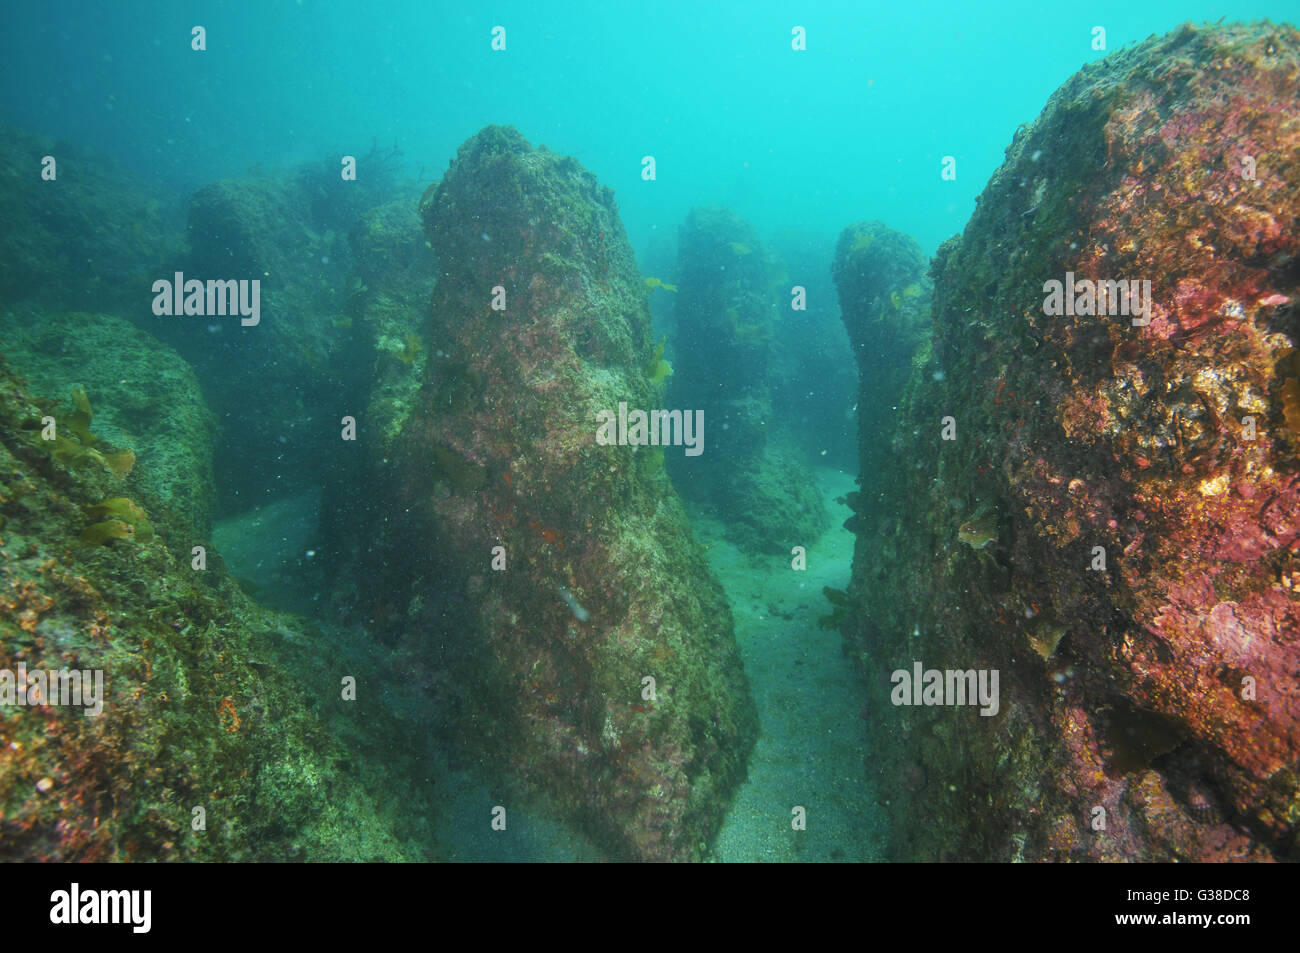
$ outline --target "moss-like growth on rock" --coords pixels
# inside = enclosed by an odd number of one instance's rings
[[[180,552],[209,539],[214,503],[212,445],[217,430],[215,418],[207,408],[193,370],[171,348],[122,319],[110,315],[79,313],[36,313],[23,310],[0,316],[0,330],[10,364],[31,382],[34,393],[74,394],[72,411],[53,411],[62,428],[77,434],[76,448],[90,447],[103,462],[100,466],[125,480],[112,495],[138,497],[154,518],[171,527]]]
[[[673,453],[667,467],[685,497],[713,508],[737,544],[752,552],[788,552],[791,545],[809,545],[829,526],[829,519],[807,463],[784,436],[769,443],[769,426],[773,418],[769,366],[777,316],[775,281],[780,265],[765,251],[751,225],[728,209],[707,207],[692,210],[680,232],[677,294],[675,305],[677,363],[668,391],[668,405],[703,413],[707,442],[705,452],[693,458]]]
[[[375,465],[385,495],[408,516],[367,529],[371,551],[398,553],[410,576],[364,592],[370,617],[386,604],[402,606],[385,638],[404,640],[411,655],[447,682],[475,686],[461,698],[458,722],[479,752],[492,751],[502,778],[521,777],[618,857],[663,860],[702,858],[745,769],[757,722],[734,645],[729,611],[669,486],[641,464],[643,449],[597,444],[597,411],[619,406],[652,407],[650,323],[646,295],[611,196],[576,161],[533,148],[513,128],[489,127],[463,145],[443,181],[420,205],[439,268],[428,334],[444,354],[428,358],[417,405],[387,452],[394,466]],[[491,308],[498,285],[505,290],[505,310]]]
[[[27,704],[0,706],[0,857],[7,860],[102,861],[413,860],[431,853],[407,842],[412,807],[423,795],[403,780],[412,770],[400,727],[378,707],[365,710],[365,729],[337,724],[354,711],[338,699],[339,671],[363,673],[357,661],[343,662],[302,622],[262,610],[245,598],[216,563],[198,573],[172,532],[183,520],[164,520],[155,538],[144,538],[142,508],[119,495],[117,480],[99,467],[59,467],[24,424],[46,415],[48,402],[36,402],[0,359],[0,605],[0,672],[68,670],[102,674],[102,711],[93,713],[94,697],[83,696],[82,705],[54,704],[53,689],[23,687]],[[95,426],[114,418],[108,400],[96,401]],[[372,735],[383,735],[384,759],[364,757],[379,748]],[[160,402],[154,410],[163,417],[176,413],[176,408]],[[146,453],[136,477],[148,485]],[[18,689],[11,679],[0,679],[0,692]]]
[[[841,232],[832,269],[838,290],[842,317],[858,366],[858,425],[861,473],[866,476],[885,466],[895,423],[894,411],[919,355],[928,342],[932,284],[926,273],[926,262],[917,241],[877,221],[858,223]]]
[[[29,304],[56,310],[138,310],[148,302],[152,282],[168,272],[168,265],[184,248],[183,215],[178,203],[158,201],[156,191],[134,177],[117,160],[78,144],[0,123],[0,251],[0,301],[6,306]],[[54,158],[56,178],[48,181],[42,174],[44,156]]]

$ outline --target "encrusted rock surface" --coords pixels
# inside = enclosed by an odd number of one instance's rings
[[[597,411],[662,407],[660,390],[649,378],[652,357],[646,296],[610,192],[573,159],[532,148],[513,128],[488,127],[463,145],[442,182],[427,191],[420,210],[438,264],[422,389],[394,441],[383,440],[380,420],[370,449],[394,501],[376,534],[375,551],[398,553],[411,575],[380,584],[367,594],[380,637],[406,641],[415,666],[445,670],[440,680],[447,695],[473,684],[459,699],[460,722],[502,775],[519,775],[600,840],[612,856],[656,860],[701,858],[719,826],[728,798],[743,776],[757,721],[734,645],[730,609],[705,563],[655,449],[597,444]],[[445,669],[474,675],[448,678]]]
[[[84,430],[63,401],[37,397],[0,360],[0,717],[0,857],[7,860],[105,861],[110,860],[421,860],[436,856],[425,825],[428,767],[402,726],[372,702],[380,680],[355,660],[345,661],[303,620],[266,611],[246,599],[210,551],[206,570],[195,569],[179,522],[140,513],[140,503],[123,495],[159,484],[139,474],[157,455],[143,452],[126,480],[105,465],[140,409],[100,402],[92,421],[116,419],[121,437],[43,439],[43,417],[55,417],[59,432]],[[86,714],[95,698],[57,699],[51,685],[22,686],[25,704],[18,704],[16,683],[23,671],[73,670],[102,673],[102,712]],[[344,702],[340,688],[342,675],[355,675],[368,702]],[[88,527],[114,523],[116,531],[87,534]]]
[[[206,406],[196,376],[188,364],[170,348],[126,320],[108,314],[35,312],[24,308],[0,315],[0,335],[8,362],[21,370],[34,392],[66,400],[75,387],[83,388],[93,409],[92,430],[117,445],[132,449],[137,460],[122,489],[128,496],[138,496],[154,523],[163,522],[172,528],[178,555],[188,554],[193,544],[209,545],[214,506],[213,445],[217,430],[216,419]]]
[[[1300,316],[1300,160],[1300,36],[1291,27],[1182,28],[1085,67],[1052,97],[1039,120],[1019,131],[960,240],[946,243],[934,264],[933,355],[923,355],[906,391],[887,471],[863,477],[889,489],[888,517],[863,520],[852,589],[858,610],[845,626],[872,687],[881,780],[895,791],[895,856],[1048,859],[1296,859],[1300,816],[1300,438],[1287,418]],[[888,700],[890,672],[918,660],[930,667],[1001,671],[1001,712],[983,719],[971,708],[894,708]],[[1047,282],[1068,280],[1150,280],[1150,324],[1076,300],[1073,314],[1046,314]],[[943,440],[944,417],[952,417],[954,440]]]

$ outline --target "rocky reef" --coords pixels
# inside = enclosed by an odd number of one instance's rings
[[[243,327],[237,318],[156,317],[150,329],[173,346],[194,365],[224,426],[224,439],[240,451],[217,459],[217,478],[224,510],[239,510],[266,503],[268,494],[296,494],[324,482],[337,463],[335,440],[341,416],[363,412],[375,343],[356,311],[351,234],[367,211],[391,199],[396,188],[382,155],[361,160],[356,181],[342,179],[337,163],[315,162],[280,171],[251,171],[248,175],[209,183],[193,193],[189,210],[187,255],[176,263],[187,279],[259,279],[262,318],[256,326]],[[271,412],[250,412],[250,408],[271,408]]]
[[[0,306],[14,306],[25,302],[59,310],[103,312],[133,309],[147,314],[151,285],[184,248],[184,213],[178,201],[157,197],[157,189],[133,176],[117,160],[68,140],[59,140],[0,122],[0,220],[6,224],[0,236]]]
[[[426,339],[429,303],[434,281],[435,260],[420,223],[415,194],[371,209],[360,217],[349,236],[356,268],[349,284],[349,311],[360,318],[374,353],[374,368],[369,378],[370,394],[366,418],[387,421],[390,427],[380,435],[385,444],[392,442],[421,384],[428,350]]]
[[[350,355],[352,360],[370,365],[364,386],[354,397],[356,407],[350,409],[360,423],[365,453],[337,453],[327,470],[320,516],[322,564],[336,568],[329,587],[335,603],[346,611],[357,604],[359,591],[372,586],[368,573],[355,571],[365,561],[375,533],[382,532],[390,500],[356,493],[357,486],[382,485],[390,468],[389,453],[394,450],[408,415],[419,401],[428,355],[440,350],[440,342],[430,341],[429,304],[434,281],[435,261],[417,212],[418,193],[368,210],[358,218],[349,235],[353,269],[347,283],[347,312],[355,318],[365,344]]]
[[[119,343],[78,370],[87,390],[75,389],[68,400],[34,397],[5,361],[0,362],[0,693],[0,857],[10,860],[416,860],[434,857],[424,787],[407,780],[427,777],[427,767],[402,725],[373,703],[344,701],[342,676],[357,677],[363,698],[380,680],[354,660],[344,661],[309,623],[261,609],[240,592],[211,549],[200,566],[191,551],[194,518],[177,515],[179,485],[198,481],[210,456],[208,415],[179,357],[117,320],[76,315],[50,325],[56,329],[98,321]],[[27,349],[12,352],[47,380],[62,382],[67,369],[43,346],[45,329],[35,329]],[[157,378],[109,386],[105,365],[137,355],[162,372]],[[68,700],[61,679],[25,679],[54,670],[85,672],[87,690],[100,672],[99,689]],[[166,450],[169,439],[189,446]]]
[[[389,507],[374,527],[369,557],[399,558],[409,575],[380,582],[359,596],[377,634],[437,686],[462,735],[505,776],[516,775],[592,834],[613,857],[653,860],[702,858],[744,769],[756,733],[756,717],[736,651],[729,608],[693,539],[657,448],[599,444],[598,411],[663,406],[650,370],[654,357],[646,295],[611,194],[574,160],[531,147],[514,128],[492,126],[463,144],[444,179],[427,190],[419,210],[438,265],[431,320],[424,332],[422,385],[391,441],[380,435],[390,424],[375,420],[367,447]]]
[[[192,546],[209,543],[214,506],[213,447],[217,429],[215,417],[205,404],[194,370],[176,353],[124,319],[105,314],[40,312],[24,307],[0,314],[0,335],[8,362],[21,370],[35,393],[65,397],[80,388],[91,408],[89,426],[95,434],[132,451],[135,461],[122,490],[145,507],[153,523],[164,523],[177,546],[176,555],[187,557]]]
[[[226,513],[263,505],[270,496],[304,492],[326,483],[337,461],[333,439],[342,415],[363,413],[371,388],[370,373],[378,354],[414,355],[403,326],[392,343],[393,313],[409,304],[371,297],[353,248],[374,252],[399,227],[390,205],[406,208],[405,236],[416,235],[421,251],[428,252],[410,210],[419,194],[398,183],[398,155],[375,148],[358,159],[356,179],[342,178],[338,158],[302,163],[286,169],[257,169],[202,185],[184,204],[151,184],[139,181],[109,157],[77,145],[5,126],[0,131],[0,215],[9,227],[0,239],[0,307],[43,316],[47,312],[112,313],[172,346],[193,368],[221,425],[219,437],[233,452],[214,456],[216,503]],[[187,280],[259,280],[259,324],[245,327],[232,315],[154,315],[154,281],[173,280],[178,271]],[[54,156],[56,179],[42,179],[42,158]]]
[[[858,439],[861,473],[870,475],[884,467],[891,452],[890,443],[898,424],[895,407],[915,366],[923,368],[929,359],[929,312],[933,291],[924,256],[916,240],[877,221],[858,223],[843,230],[837,245],[832,272],[839,294],[842,318],[858,368]]]
[[[914,859],[1293,860],[1300,856],[1300,462],[1294,399],[1300,285],[1299,34],[1288,26],[1181,27],[1087,66],[1056,91],[1038,121],[1020,128],[962,236],[944,245],[934,263],[933,343],[920,345],[884,467],[863,471],[864,497],[881,496],[881,517],[861,521],[846,634],[874,695],[869,739],[894,818],[893,857]],[[889,675],[918,661],[928,667],[1000,671],[1000,712],[984,718],[972,707],[893,706]],[[841,277],[846,314],[866,297]]]
[[[675,326],[676,363],[669,387],[670,406],[702,410],[709,440],[705,452],[696,457],[673,458],[669,467],[675,481],[688,498],[716,507],[737,544],[753,552],[787,553],[793,545],[807,545],[824,531],[830,522],[808,466],[786,435],[771,432],[773,417],[769,363],[778,316],[777,295],[788,293],[783,269],[766,253],[751,225],[728,209],[707,207],[692,210],[680,231]]]

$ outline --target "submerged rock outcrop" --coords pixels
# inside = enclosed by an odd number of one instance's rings
[[[103,311],[148,313],[150,286],[184,248],[183,211],[176,200],[156,195],[157,191],[107,155],[65,139],[58,139],[0,122],[0,250],[0,304],[11,306],[27,303],[60,310]]]
[[[435,262],[419,218],[416,194],[374,208],[360,216],[349,235],[354,267],[347,283],[347,312],[355,317],[367,345],[351,355],[353,360],[370,362],[370,371],[363,392],[352,396],[358,406],[347,408],[361,423],[367,453],[336,453],[327,473],[320,512],[322,565],[336,569],[330,587],[334,603],[342,607],[356,606],[359,592],[374,588],[368,573],[356,572],[388,514],[386,498],[356,494],[357,487],[384,481],[390,452],[395,449],[405,419],[419,400],[427,359],[440,348],[429,340],[429,302],[434,282]],[[374,526],[374,530],[358,532],[358,528]]]
[[[796,446],[804,459],[849,473],[856,470],[859,372],[841,313],[834,280],[826,261],[834,259],[835,236],[785,229],[768,244],[784,263],[786,280],[777,287],[778,318],[768,370],[773,411],[773,430]],[[790,307],[796,285],[803,292],[802,311]]]
[[[7,226],[0,238],[0,305],[29,312],[112,313],[173,346],[196,372],[222,425],[221,437],[233,451],[215,457],[217,497],[223,511],[239,511],[262,505],[272,496],[318,488],[335,463],[333,442],[321,435],[335,430],[339,416],[363,412],[377,351],[394,349],[377,317],[387,304],[367,298],[364,275],[353,272],[353,246],[370,249],[390,238],[381,207],[402,195],[396,154],[374,149],[359,159],[355,180],[342,179],[337,158],[275,171],[257,170],[205,184],[184,202],[132,175],[115,160],[74,143],[0,124],[0,218]],[[172,281],[178,271],[185,280],[259,282],[258,325],[245,327],[235,314],[154,314],[155,281]],[[53,179],[43,179],[44,158],[53,157]]]
[[[381,437],[387,444],[393,440],[421,384],[429,348],[426,341],[429,302],[434,282],[435,262],[419,218],[414,195],[376,207],[360,217],[349,235],[355,267],[349,286],[349,311],[358,316],[374,351],[374,366],[369,379],[370,397],[365,416],[386,421],[390,426]]]
[[[419,208],[438,264],[421,389],[391,440],[391,422],[372,422],[374,470],[396,502],[375,527],[374,552],[400,557],[408,576],[381,581],[363,595],[379,636],[407,653],[457,713],[457,725],[503,777],[520,776],[619,858],[700,859],[718,828],[730,794],[742,779],[757,721],[734,644],[730,610],[692,535],[663,468],[663,454],[684,450],[598,443],[598,412],[662,407],[660,389],[651,379],[652,350],[646,295],[611,195],[576,160],[531,147],[515,129],[493,126],[464,143],[442,182],[428,190]]]
[[[425,824],[428,767],[402,726],[372,700],[348,703],[339,688],[345,675],[357,678],[364,692],[381,681],[355,659],[344,660],[308,623],[261,609],[242,595],[212,550],[191,554],[193,520],[152,506],[188,468],[202,470],[210,450],[201,399],[180,359],[155,343],[148,364],[175,378],[105,387],[104,366],[144,352],[147,336],[131,337],[122,346],[82,369],[83,380],[102,384],[96,404],[81,391],[70,401],[36,397],[0,359],[0,803],[0,858],[11,860],[103,861],[220,860],[423,860],[437,855]],[[13,354],[52,381],[62,373],[39,348]],[[164,452],[164,440],[193,441],[193,445]],[[159,425],[170,414],[181,418],[175,426]],[[158,463],[162,476],[142,472]]]
[[[827,528],[829,519],[807,463],[782,435],[770,433],[773,416],[768,368],[777,313],[776,290],[783,276],[763,249],[751,225],[726,208],[694,208],[680,231],[676,309],[676,365],[669,388],[671,406],[703,411],[709,440],[704,454],[674,460],[669,468],[685,496],[714,506],[731,536],[743,547],[752,551],[787,553],[793,545],[807,545]]]
[[[265,504],[272,497],[303,492],[324,482],[337,463],[332,436],[342,415],[362,412],[374,342],[353,308],[348,279],[353,263],[349,235],[366,211],[392,197],[392,177],[382,157],[375,155],[361,160],[361,173],[355,181],[342,180],[336,163],[317,162],[275,172],[258,171],[205,184],[190,199],[188,227],[189,251],[176,265],[187,280],[259,280],[259,323],[243,327],[240,317],[176,316],[153,318],[150,329],[189,360],[204,383],[223,426],[223,438],[240,452],[217,457],[216,470],[223,511],[240,511]]]
[[[862,477],[884,489],[893,517],[862,524],[846,633],[864,667],[879,717],[868,723],[878,771],[895,816],[892,855],[905,858],[1219,860],[1300,858],[1300,438],[1295,425],[1300,282],[1300,124],[1300,34],[1288,26],[1180,28],[1087,66],[1055,93],[1040,118],[1017,133],[960,240],[947,242],[934,263],[933,351],[911,375],[886,469]],[[924,668],[998,671],[1000,711],[984,718],[971,706],[893,706],[890,672]]]
[[[187,557],[192,546],[209,544],[214,506],[213,445],[217,429],[215,417],[207,408],[193,370],[178,354],[126,320],[106,314],[39,312],[26,307],[0,315],[0,336],[8,362],[22,372],[33,392],[65,398],[78,388],[83,391],[93,414],[90,425],[93,432],[114,444],[129,449],[135,460],[122,491],[140,500],[153,522],[167,524],[178,555]]]
[[[933,291],[922,250],[916,240],[877,221],[858,223],[841,232],[831,272],[839,292],[842,319],[858,366],[858,443],[860,450],[860,472],[866,476],[882,469],[892,451],[890,445],[897,424],[896,407],[914,366],[924,367],[929,359],[929,312]]]

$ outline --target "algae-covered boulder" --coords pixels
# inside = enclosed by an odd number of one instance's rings
[[[187,280],[260,280],[260,313],[257,325],[244,327],[239,318],[178,316],[155,318],[150,329],[177,348],[193,365],[208,391],[228,442],[240,452],[219,456],[215,464],[223,511],[239,511],[267,503],[266,494],[295,494],[320,485],[337,460],[334,436],[344,415],[360,413],[364,403],[369,341],[347,306],[346,281],[351,265],[348,233],[360,213],[358,193],[380,200],[361,178],[353,183],[317,163],[277,172],[260,172],[205,184],[191,198],[188,223],[189,253],[178,266]]]
[[[12,368],[30,382],[32,392],[68,400],[75,388],[84,392],[91,408],[91,432],[134,454],[135,463],[123,482],[123,492],[139,500],[154,522],[164,522],[174,528],[178,552],[188,553],[192,545],[208,543],[214,504],[212,456],[217,423],[205,403],[192,368],[169,347],[121,318],[95,313],[38,313],[21,309],[0,315],[0,344]]]
[[[752,551],[788,553],[792,545],[807,545],[824,531],[830,522],[808,465],[779,437],[769,443],[773,419],[769,367],[777,313],[777,294],[786,275],[765,251],[751,225],[726,208],[694,208],[680,230],[677,295],[675,304],[676,360],[669,388],[670,405],[693,412],[702,410],[708,437],[703,454],[670,460],[670,470],[685,496],[714,507],[737,543]]]
[[[488,127],[463,145],[442,182],[427,193],[420,210],[438,265],[425,367],[423,389],[394,446],[389,488],[401,519],[384,520],[375,549],[399,554],[412,580],[410,599],[393,628],[427,634],[426,658],[456,661],[474,672],[462,722],[502,775],[519,775],[620,857],[663,860],[701,858],[744,771],[757,722],[734,644],[730,611],[695,542],[654,448],[598,443],[599,411],[662,406],[648,370],[653,360],[646,295],[610,192],[574,160],[531,147],[514,128]],[[376,581],[374,621],[384,620],[387,581]]]
[[[1020,129],[960,240],[945,244],[935,264],[934,364],[914,373],[893,445],[895,464],[879,478],[895,502],[893,519],[862,527],[853,591],[859,609],[848,626],[885,717],[874,737],[882,778],[896,792],[896,856],[1052,859],[1222,860],[1300,857],[1300,698],[1294,677],[1300,664],[1300,446],[1294,416],[1300,249],[1295,224],[1300,213],[1300,34],[1290,27],[1263,25],[1181,29],[1086,66],[1055,93],[1037,122]],[[916,661],[1001,672],[1001,713],[984,719],[967,709],[892,709],[887,699],[890,672]]]
[[[359,672],[355,662],[340,663],[319,635],[295,619],[262,611],[242,596],[211,553],[206,570],[172,554],[178,548],[166,521],[151,527],[124,492],[121,474],[103,463],[117,458],[91,429],[109,412],[103,400],[88,428],[83,404],[67,411],[59,401],[30,397],[5,363],[0,363],[0,701],[0,856],[7,860],[408,860],[429,856],[408,840],[413,815],[429,812],[420,790],[405,783],[411,748],[380,708],[348,706],[339,693],[340,675]],[[43,418],[69,422],[70,436],[45,440]],[[141,453],[136,469],[149,466],[149,455]],[[175,407],[158,406],[157,415],[176,413]]]
[[[179,205],[129,173],[118,161],[68,140],[58,140],[0,122],[0,269],[0,305],[13,306],[25,301],[57,309],[148,313],[151,284],[183,248],[183,215]]]
[[[350,262],[349,232],[366,212],[391,200],[398,188],[395,182],[395,155],[374,152],[360,159],[356,178],[344,178],[337,162],[326,159],[276,171],[252,170],[245,176],[214,181],[197,190],[191,198],[188,225],[192,266],[219,268],[266,278],[265,284],[275,291],[290,293],[288,302],[295,305],[317,293],[332,297],[339,275],[346,275]]]
[[[928,308],[917,308],[915,302],[926,301],[930,284],[926,275],[926,261],[916,240],[876,220],[854,224],[842,232],[837,243],[832,272],[840,297],[842,317],[852,345],[860,360],[873,356],[880,347],[892,347],[896,353],[908,358],[921,341],[928,322]]]
[[[354,266],[347,283],[349,314],[354,315],[367,345],[350,356],[353,361],[370,363],[360,419],[367,451],[363,454],[339,454],[330,468],[320,511],[322,564],[336,569],[330,589],[339,607],[355,606],[361,592],[375,589],[367,573],[353,571],[366,560],[374,532],[379,532],[390,513],[387,500],[377,496],[358,496],[355,488],[385,481],[391,452],[400,438],[408,416],[417,408],[428,355],[439,351],[443,342],[430,339],[430,297],[434,280],[434,256],[420,220],[417,193],[372,208],[359,217],[349,234]]]
[[[870,473],[883,463],[896,422],[894,409],[911,372],[914,359],[924,362],[926,355],[918,352],[928,341],[929,312],[933,287],[926,273],[926,261],[916,240],[877,221],[857,223],[841,232],[832,269],[840,299],[841,315],[859,370],[858,416],[862,474]]]
[[[351,312],[358,315],[371,341],[375,361],[370,383],[370,399],[366,418],[385,422],[381,437],[386,443],[395,439],[422,381],[428,347],[429,302],[434,280],[434,257],[420,221],[415,195],[374,208],[359,218],[350,235],[356,269],[349,285]]]
[[[244,176],[213,181],[198,189],[190,199],[187,233],[190,249],[156,277],[171,281],[179,271],[186,281],[259,281],[257,323],[244,326],[239,315],[154,315],[146,310],[138,323],[174,347],[192,364],[222,425],[224,439],[239,452],[216,457],[216,472],[222,510],[241,511],[265,504],[269,495],[292,495],[318,487],[338,463],[336,441],[342,417],[364,413],[375,342],[358,315],[350,236],[366,212],[391,200],[396,192],[394,155],[375,152],[358,160],[356,179],[343,178],[338,160],[306,163],[281,171],[252,170]]]

